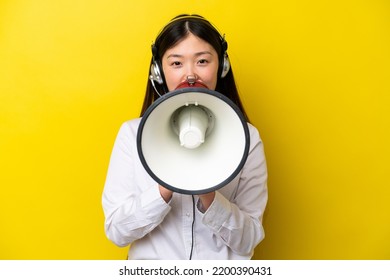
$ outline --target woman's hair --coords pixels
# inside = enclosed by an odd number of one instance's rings
[[[219,62],[219,68],[216,88],[215,90],[226,96],[238,106],[247,121],[250,122],[240,99],[234,78],[232,69],[231,68],[225,77],[221,78],[221,70],[225,52],[227,48],[227,44],[223,37],[211,23],[201,16],[197,15],[190,15],[185,14],[177,16],[173,19],[165,26],[157,37],[152,47],[152,51],[153,55],[149,69],[154,62],[160,67],[160,72],[163,80],[163,84],[154,83],[153,85],[149,78],[141,112],[141,117],[147,109],[159,96],[156,90],[160,93],[165,93],[167,90],[164,75],[161,66],[161,59],[166,51],[173,47],[187,37],[189,33],[190,33],[209,43],[214,48],[218,54]]]

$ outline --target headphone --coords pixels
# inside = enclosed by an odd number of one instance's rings
[[[230,69],[230,63],[229,58],[227,53],[227,49],[228,45],[225,39],[210,22],[198,15],[183,15],[175,18],[168,23],[162,30],[157,37],[156,41],[160,37],[164,30],[165,30],[174,23],[180,20],[193,19],[202,21],[209,25],[211,29],[215,30],[219,35],[221,43],[221,51],[222,53],[218,56],[220,57],[218,74],[220,78],[224,78],[228,73]],[[154,84],[155,82],[160,85],[164,85],[164,77],[162,69],[162,64],[160,59],[158,55],[158,49],[156,45],[152,43],[152,61],[149,78],[154,88],[156,89]]]

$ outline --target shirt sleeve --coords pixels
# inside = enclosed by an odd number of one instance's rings
[[[250,148],[247,160],[242,170],[239,181],[236,195],[231,201],[223,196],[220,192],[216,191],[216,195],[213,202],[204,214],[202,218],[202,222],[207,225],[222,242],[232,249],[236,253],[242,255],[247,255],[253,253],[254,248],[264,239],[264,230],[262,224],[262,219],[268,198],[267,183],[267,169],[263,145],[258,132],[253,126],[250,125]]]
[[[165,216],[170,211],[170,206],[162,198],[159,192],[157,183],[153,182],[145,186],[138,186],[134,178],[139,171],[135,169],[135,162],[138,158],[136,152],[136,129],[132,127],[128,122],[121,126],[114,144],[109,165],[102,198],[102,203],[105,216],[105,229],[107,237],[112,241],[119,246],[126,246],[135,240],[139,239],[151,231],[162,222]]]

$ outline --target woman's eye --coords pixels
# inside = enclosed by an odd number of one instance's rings
[[[206,59],[202,59],[197,62],[200,64],[206,64],[208,61]]]
[[[177,61],[173,62],[172,61],[171,65],[176,67],[181,65],[181,62]]]

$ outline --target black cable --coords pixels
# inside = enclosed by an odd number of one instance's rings
[[[193,209],[193,213],[192,230],[192,237],[191,248],[189,260],[193,259],[192,258],[193,249],[194,245],[194,232],[195,216],[195,200],[194,195],[192,195]]]

